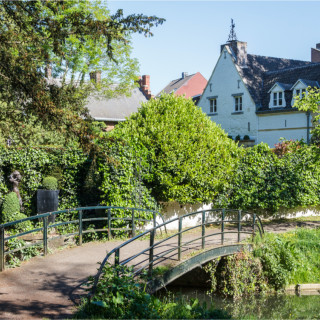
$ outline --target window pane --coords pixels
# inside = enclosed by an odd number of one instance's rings
[[[217,99],[214,99],[214,111],[216,114],[217,110]]]
[[[213,100],[210,100],[210,113],[214,112],[213,111]]]
[[[235,111],[238,111],[238,97],[235,97]]]
[[[296,90],[296,95],[299,96],[300,96],[300,90]]]
[[[274,93],[273,96],[273,105],[276,106],[277,106],[277,93]]]
[[[243,96],[239,97],[239,110],[242,111],[242,97]]]
[[[279,92],[279,106],[283,105],[282,104],[282,92]]]

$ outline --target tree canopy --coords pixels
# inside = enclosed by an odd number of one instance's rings
[[[98,1],[75,0],[57,1],[19,1],[5,0],[0,2],[0,81],[2,109],[4,110],[5,120],[0,119],[0,124],[5,123],[7,127],[21,128],[25,123],[32,127],[40,126],[44,131],[59,132],[65,136],[77,136],[83,139],[90,140],[90,131],[87,124],[84,120],[89,117],[87,111],[84,107],[87,95],[94,90],[103,88],[106,94],[116,91],[122,93],[126,91],[132,84],[137,75],[137,60],[130,58],[130,33],[141,33],[147,36],[152,36],[151,28],[163,23],[164,19],[137,14],[124,16],[122,10],[118,10],[115,14],[110,14],[104,2]],[[105,80],[100,86],[94,88],[93,84],[87,82],[85,77],[90,71],[101,70]],[[10,138],[10,131],[0,128],[3,139]],[[58,79],[48,79],[48,69],[52,68],[52,75]],[[116,87],[109,85],[117,83]]]
[[[153,196],[159,201],[169,201],[173,200],[185,203],[210,202],[217,194],[231,179],[237,161],[238,147],[221,128],[209,119],[198,107],[194,105],[193,101],[182,96],[177,97],[173,95],[163,95],[158,99],[151,100],[145,104],[125,122],[118,125],[110,135],[124,139],[136,150],[136,157],[141,164],[141,174],[144,183],[152,189]]]

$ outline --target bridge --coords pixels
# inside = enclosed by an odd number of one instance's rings
[[[235,210],[214,209],[195,212],[166,221],[155,211],[134,208],[112,207],[98,207],[76,208],[43,214],[25,219],[0,225],[0,265],[2,273],[0,273],[0,285],[3,303],[0,303],[0,307],[6,318],[12,318],[13,313],[24,319],[25,314],[29,320],[33,314],[36,318],[43,317],[54,318],[54,314],[64,317],[71,312],[72,302],[67,300],[67,297],[75,300],[79,291],[81,295],[81,282],[94,273],[98,261],[102,261],[99,269],[95,276],[96,284],[106,263],[121,265],[133,266],[135,276],[146,270],[151,276],[158,266],[169,266],[169,271],[159,278],[152,277],[153,281],[149,282],[149,290],[153,292],[170,283],[182,275],[207,262],[217,257],[232,254],[242,249],[244,245],[241,241],[257,233],[263,234],[263,227],[258,216],[254,214]],[[66,225],[72,225],[77,226],[67,236],[76,236],[78,247],[61,251],[47,256],[49,243],[62,236],[50,233],[50,231]],[[5,270],[6,257],[30,246],[37,246],[42,256],[24,264],[20,268]],[[29,220],[36,220],[40,226],[34,229],[12,235],[5,231],[11,227]],[[25,237],[30,234],[41,235],[40,239],[19,248],[10,249],[7,242],[12,239]],[[102,243],[83,244],[83,235],[94,232],[105,232],[110,240]],[[77,217],[68,221],[48,223],[50,217],[69,213]],[[115,233],[120,231],[125,231],[132,237],[126,241],[111,240]],[[90,211],[103,211],[102,216],[90,215]],[[197,221],[197,225],[187,226],[190,219]],[[140,230],[143,224],[147,224],[150,229],[144,231]],[[167,231],[172,225],[176,226],[176,231]],[[28,304],[25,297],[32,297],[32,301]],[[148,218],[142,218],[141,213]],[[64,307],[59,309],[61,303]],[[92,223],[97,224],[93,228]]]

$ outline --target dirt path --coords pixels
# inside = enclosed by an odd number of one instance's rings
[[[81,285],[90,275],[94,275],[98,267],[98,262],[103,260],[107,252],[122,243],[122,241],[110,241],[102,243],[87,243],[80,247],[74,247],[56,252],[45,257],[36,257],[14,269],[8,269],[0,274],[0,319],[63,319],[70,318],[75,310],[75,303],[84,292]],[[135,242],[121,251],[121,260],[148,247],[150,241],[144,240]],[[283,232],[294,228],[300,224],[299,223],[269,224],[265,226],[265,230],[271,232]],[[159,247],[155,252],[156,256],[167,251],[175,245],[177,241],[176,237]],[[184,255],[200,248],[202,244],[198,241],[183,248]],[[220,245],[220,235],[210,238],[206,243],[206,247]],[[225,244],[237,242],[237,234],[225,235]],[[183,242],[199,237],[200,233],[195,232],[184,235]],[[130,263],[137,266],[147,261],[149,256],[145,255]],[[311,223],[305,222],[303,226],[315,227],[320,226],[320,222]],[[171,253],[170,258],[172,264],[177,262],[176,253]],[[215,232],[211,229],[208,233]]]

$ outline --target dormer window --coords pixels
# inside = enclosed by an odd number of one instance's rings
[[[307,88],[310,87],[315,88],[319,88],[319,83],[316,81],[310,80],[300,79],[296,81],[296,82],[291,88],[292,92],[292,96],[291,105],[295,105],[294,104],[296,97],[299,97],[300,99],[304,97],[307,91]]]
[[[285,91],[290,90],[291,85],[280,83],[276,82],[274,85],[269,91],[270,97],[269,107],[271,108],[284,107],[286,106],[285,95]]]
[[[273,95],[273,105],[274,107],[278,106],[282,106],[283,104],[283,92],[281,91],[279,92],[274,92]]]

